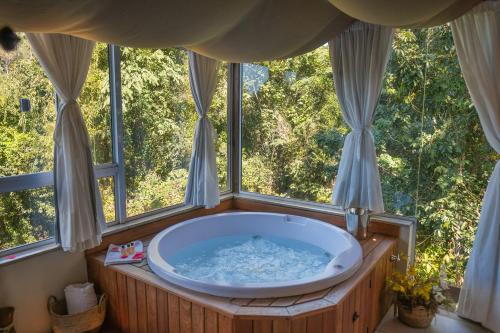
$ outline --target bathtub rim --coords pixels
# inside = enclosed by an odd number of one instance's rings
[[[285,297],[314,292],[334,286],[349,278],[357,272],[363,263],[363,254],[360,244],[353,236],[343,229],[330,223],[316,219],[299,215],[267,212],[226,212],[198,217],[175,224],[157,233],[148,245],[147,256],[148,263],[154,274],[167,281],[184,288],[216,296],[226,297],[247,298]],[[261,215],[281,217],[293,217],[306,220],[311,223],[318,223],[347,239],[352,246],[335,256],[322,273],[309,277],[301,279],[276,282],[243,283],[231,283],[211,282],[189,278],[176,272],[174,267],[169,264],[158,252],[159,242],[168,234],[179,228],[205,220],[215,219],[222,216],[237,216],[240,215]],[[353,264],[346,266],[345,263],[355,260]],[[334,268],[339,263],[343,268]]]

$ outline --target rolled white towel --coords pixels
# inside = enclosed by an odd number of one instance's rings
[[[93,283],[88,282],[81,284],[73,284],[69,285],[64,289],[67,307],[68,313],[70,315],[83,312],[98,304],[97,303],[97,297],[95,292]]]

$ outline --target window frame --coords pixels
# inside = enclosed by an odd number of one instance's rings
[[[167,217],[194,210],[200,208],[191,205],[177,204],[128,217],[126,211],[126,189],[125,168],[123,152],[123,121],[121,91],[121,51],[119,46],[109,44],[108,49],[109,79],[110,85],[111,140],[112,150],[111,162],[95,165],[94,168],[97,179],[109,177],[113,177],[115,210],[115,220],[106,223],[103,231],[103,235],[109,235],[123,230],[158,221]],[[241,189],[242,165],[242,122],[243,118],[242,101],[242,74],[243,65],[239,63],[227,63],[228,68],[227,77],[227,189],[220,193],[221,200],[230,200],[234,198],[239,198],[281,206],[328,213],[335,215],[345,215],[341,209],[332,205],[290,198],[284,198],[245,191]],[[52,171],[0,177],[0,193],[34,189],[54,185],[54,176]],[[17,246],[0,251],[0,266],[6,264],[60,248],[56,233],[56,237]],[[394,224],[400,227],[401,248],[409,254],[410,258],[414,256],[416,227],[418,222],[415,217],[400,216],[389,214],[373,215],[373,219],[390,224]],[[3,257],[16,254],[16,259],[7,259]]]
[[[108,44],[108,68],[110,91],[111,141],[111,162],[94,165],[96,179],[113,177],[113,190],[115,210],[115,217],[113,221],[106,222],[103,226],[103,234],[111,233],[140,224],[152,222],[180,211],[192,210],[198,208],[182,203],[153,210],[132,216],[127,216],[126,201],[126,186],[123,135],[123,120],[121,90],[121,49],[118,45]],[[16,192],[26,190],[33,190],[44,187],[54,186],[54,175],[53,171],[40,172],[0,177],[0,193]],[[240,99],[233,93],[232,74],[236,64],[228,63],[227,82],[227,139],[227,188],[220,193],[221,198],[227,198],[232,196],[233,188],[233,144],[233,111],[237,109],[233,107],[233,101]],[[57,220],[55,225],[56,235],[46,239],[16,246],[0,251],[0,265],[3,257],[22,252],[34,252],[43,247],[52,248],[60,246],[58,239],[58,228]],[[59,98],[55,96],[54,110],[58,110]],[[57,209],[57,202],[53,202],[56,209]]]

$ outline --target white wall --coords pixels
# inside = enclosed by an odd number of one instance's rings
[[[85,258],[83,253],[73,254],[65,253],[60,250],[57,250],[0,267],[0,306],[12,306],[16,307],[15,318],[15,327],[18,333],[45,333],[50,332],[50,321],[46,307],[48,296],[53,295],[59,298],[63,296],[63,289],[68,284],[86,281],[87,275]]]

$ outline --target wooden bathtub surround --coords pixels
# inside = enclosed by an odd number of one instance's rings
[[[390,305],[390,300],[384,288],[386,278],[392,272],[394,264],[390,259],[391,254],[396,253],[397,241],[394,237],[375,233],[369,238],[361,242],[364,260],[361,268],[349,279],[334,287],[308,294],[280,298],[258,299],[247,299],[216,297],[182,288],[163,280],[151,272],[146,260],[138,264],[119,265],[104,267],[104,255],[103,251],[87,255],[89,279],[95,283],[99,292],[106,292],[109,296],[107,324],[116,328],[123,332],[165,332],[176,333],[180,332],[255,333],[263,332],[314,333],[368,333],[373,332]],[[146,246],[152,236],[141,238]]]

